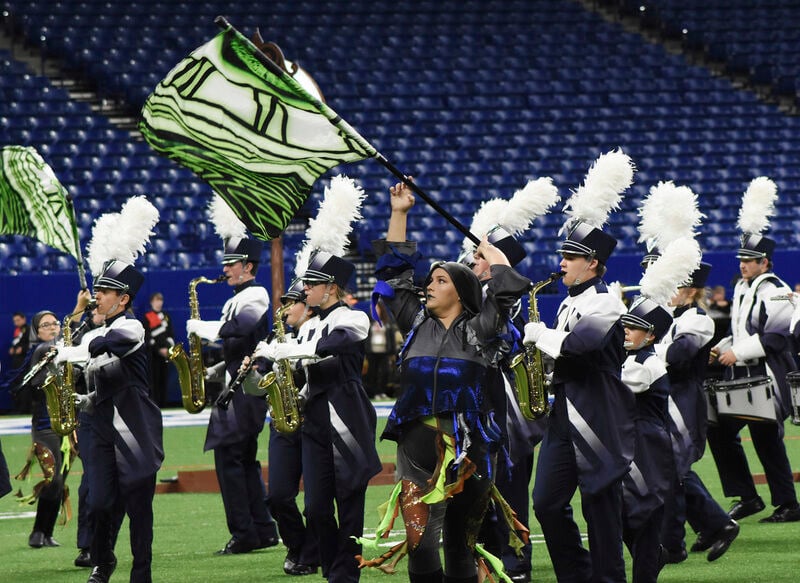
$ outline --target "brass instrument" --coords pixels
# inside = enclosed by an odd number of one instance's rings
[[[258,386],[267,392],[267,397],[271,410],[271,416],[275,429],[281,433],[290,434],[298,430],[302,421],[300,413],[299,392],[294,382],[291,363],[289,359],[276,360],[276,371],[271,371],[259,381]],[[288,302],[275,311],[274,332],[276,341],[282,343],[286,341],[283,317],[286,311],[292,306],[294,302]]]
[[[75,381],[73,364],[66,360],[60,367],[60,371],[48,374],[41,388],[45,395],[46,405],[53,431],[62,436],[70,435],[78,426],[75,401]],[[69,314],[63,320],[62,326],[63,334],[63,347],[72,347],[72,331],[69,324],[74,314]],[[43,360],[52,361],[58,351],[50,351]]]
[[[511,360],[510,367],[514,375],[516,396],[523,416],[529,420],[535,420],[549,413],[549,403],[543,367],[541,351],[533,345],[524,346],[523,351],[515,355]],[[562,271],[550,275],[548,279],[533,284],[529,293],[529,322],[539,322],[540,320],[536,295],[540,290],[563,276]]]
[[[188,356],[181,343],[170,348],[168,355],[168,360],[174,363],[177,369],[182,398],[182,404],[186,411],[193,414],[201,412],[206,404],[204,379],[205,371],[202,359],[202,340],[197,334],[191,333],[188,339],[189,351]],[[196,287],[201,283],[215,284],[226,280],[227,276],[221,275],[215,279],[210,279],[202,276],[192,279],[189,284],[189,295],[190,319],[200,319]]]

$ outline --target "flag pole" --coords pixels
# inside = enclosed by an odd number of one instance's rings
[[[87,290],[88,286],[86,280],[84,262],[81,251],[74,206],[73,203],[72,195],[67,193],[65,197],[67,202],[69,214],[69,219],[71,224],[75,248],[79,281],[82,290]]]
[[[371,144],[325,103],[313,96],[290,75],[275,63],[253,43],[245,37],[222,16],[217,16],[214,21],[223,31],[233,30],[242,40],[250,45],[261,64],[265,66],[270,72],[279,77],[318,109],[328,120],[332,124],[367,151],[372,157],[386,168],[460,232],[478,246],[481,242],[472,232],[426,193],[413,181],[385,157]]]

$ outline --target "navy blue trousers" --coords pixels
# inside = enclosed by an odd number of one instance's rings
[[[269,443],[269,474],[268,493],[269,507],[273,517],[277,522],[278,531],[284,544],[295,561],[307,565],[318,565],[320,561],[316,541],[308,531],[303,517],[297,506],[296,499],[299,493],[299,486],[302,475],[302,443],[299,431],[293,434],[282,434],[270,426]]]
[[[594,495],[582,495],[582,511],[588,527],[589,550],[583,547],[579,530],[574,518],[570,502],[578,487],[578,472],[573,445],[566,429],[560,431],[552,424],[546,432],[540,450],[533,493],[533,505],[535,514],[541,526],[558,582],[626,582],[625,565],[623,554],[622,489],[621,478]]]
[[[366,485],[355,489],[349,484],[340,484],[336,479],[332,446],[330,442],[322,442],[303,432],[302,441],[303,475],[305,494],[307,524],[319,548],[319,556],[323,575],[331,583],[349,583],[359,581],[360,573],[355,556],[361,553],[361,547],[350,536],[361,536],[363,532]]]
[[[741,441],[739,433],[744,426],[748,426],[754,447],[765,473],[771,496],[771,504],[775,506],[797,502],[791,468],[783,440],[784,432],[782,423],[752,422],[730,417],[720,417],[718,424],[709,426],[707,436],[709,445],[718,469],[725,497],[739,497],[746,500],[758,495]]]
[[[217,446],[214,450],[215,468],[225,511],[228,529],[232,537],[247,545],[258,546],[263,541],[277,536],[277,529],[268,508],[264,483],[260,464],[257,459],[258,435],[254,434],[238,442],[231,444]]]
[[[100,439],[95,435],[92,441],[89,455],[92,461],[89,488],[89,505],[94,521],[94,532],[90,551],[93,565],[106,565],[115,561],[113,550],[123,516],[127,513],[129,519],[130,543],[133,560],[130,577],[130,583],[152,583],[151,575],[153,524],[152,503],[155,491],[156,474],[122,487],[114,453],[114,444]]]
[[[666,508],[662,533],[662,543],[669,551],[678,552],[685,548],[685,530],[684,523],[688,522],[694,532],[703,535],[713,535],[728,523],[730,519],[727,513],[713,498],[698,475],[691,469],[681,483],[676,483],[672,495],[667,497]]]
[[[78,416],[79,425],[77,429],[78,447],[83,468],[83,472],[78,490],[77,546],[81,549],[89,549],[92,541],[93,527],[93,520],[90,510],[88,497],[91,469],[91,459],[89,453],[91,446],[92,432],[89,425],[91,421],[86,419],[91,416],[79,411]]]

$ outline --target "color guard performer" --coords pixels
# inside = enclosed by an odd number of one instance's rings
[[[784,422],[790,413],[791,400],[786,380],[786,373],[796,370],[789,327],[792,314],[791,302],[772,300],[791,293],[791,288],[773,273],[772,257],[777,242],[761,234],[769,225],[770,216],[774,213],[774,202],[777,197],[775,184],[765,176],[752,180],[744,197],[738,225],[742,233],[741,244],[736,257],[740,260],[741,280],[735,285],[731,314],[731,334],[712,349],[712,355],[725,367],[727,380],[766,374],[772,382],[777,423],[752,421],[721,415],[717,426],[708,428],[708,439],[721,479],[725,496],[739,498],[728,513],[735,520],[761,512],[766,506],[757,492],[741,442],[739,431],[747,424],[754,448],[764,468],[774,510],[771,516],[759,520],[766,523],[800,521],[800,513],[791,470],[784,443]]]
[[[478,581],[474,544],[491,495],[496,453],[501,445],[500,428],[495,424],[488,392],[494,379],[490,371],[510,347],[506,336],[509,311],[531,283],[511,269],[504,254],[484,239],[476,252],[488,261],[491,277],[483,300],[480,282],[467,266],[454,262],[437,262],[429,269],[424,285],[424,301],[412,277],[419,259],[415,243],[406,241],[406,220],[415,200],[408,185],[398,184],[391,188],[391,217],[386,240],[375,243],[379,256],[377,275],[383,283],[378,289],[403,333],[408,335],[400,355],[402,392],[390,416],[382,438],[397,441],[397,484],[392,500],[405,521],[406,541],[392,551],[401,553],[389,565],[395,564],[406,547],[409,557],[408,573],[410,582]],[[363,561],[361,565],[385,568],[386,553],[380,559]],[[444,546],[444,573],[440,562],[440,535]],[[380,526],[383,533],[392,527],[388,523]]]

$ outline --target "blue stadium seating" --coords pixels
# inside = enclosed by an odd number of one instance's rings
[[[776,179],[784,208],[795,208],[800,197],[800,143],[798,121],[724,79],[600,18],[577,3],[540,0],[486,4],[477,0],[398,3],[350,2],[346,10],[333,10],[322,0],[306,0],[243,8],[220,1],[115,3],[104,0],[8,0],[13,19],[32,44],[45,33],[48,54],[60,56],[70,70],[89,77],[107,96],[126,99],[135,113],[155,84],[176,62],[216,33],[212,18],[223,13],[244,33],[260,27],[265,37],[277,39],[287,55],[313,72],[333,107],[461,221],[468,223],[481,201],[493,196],[508,197],[533,176],[553,176],[564,199],[580,184],[589,165],[599,153],[621,146],[634,157],[640,170],[618,216],[610,218],[610,230],[621,239],[619,251],[636,253],[636,205],[656,181],[670,179],[692,186],[713,226],[700,237],[707,249],[731,248],[736,218],[724,210],[736,208],[750,178],[763,173]],[[73,195],[82,237],[89,236],[93,216],[114,209],[131,194],[148,194],[170,224],[158,229],[149,268],[188,268],[214,264],[219,259],[219,241],[202,216],[211,191],[190,172],[153,153],[146,143],[113,126],[85,104],[71,101],[66,91],[30,71],[6,52],[0,54],[0,127],[6,142],[37,146]],[[655,1],[662,17],[702,30],[705,42],[725,45],[728,53],[748,54],[742,67],[770,61],[774,76],[796,76],[798,36],[787,23],[798,22],[794,3],[773,3],[753,14],[750,3],[733,0],[737,6],[718,18],[718,10],[732,2]],[[360,180],[369,194],[356,235],[368,239],[383,232],[388,214],[385,189],[397,179],[373,161],[346,166],[346,173]],[[410,236],[420,239],[424,253],[454,258],[463,236],[420,203],[409,222]],[[556,247],[563,214],[537,220],[529,249],[550,252]],[[1,257],[26,257],[34,267],[40,261],[31,244],[22,241],[23,254],[0,249]],[[403,23],[414,14],[430,15],[411,34]],[[776,232],[791,233],[791,218],[777,217]],[[42,259],[49,270],[72,269],[62,262]],[[323,188],[316,186],[312,198],[318,200]]]

